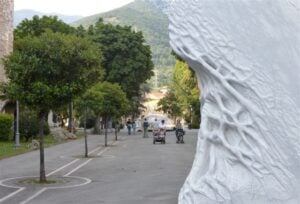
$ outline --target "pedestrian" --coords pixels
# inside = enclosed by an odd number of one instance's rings
[[[132,125],[130,120],[129,118],[126,124],[128,131],[128,135],[131,135],[131,131]]]
[[[148,138],[148,130],[149,124],[146,118],[145,117],[143,124],[144,138]]]
[[[117,132],[120,132],[120,124],[118,120],[117,120],[115,124],[115,128]]]
[[[161,120],[161,123],[159,125],[159,130],[163,132],[164,135],[166,135],[166,129],[165,120]]]
[[[135,135],[137,126],[135,121],[133,121],[132,124],[133,135]]]
[[[185,133],[183,129],[183,127],[179,119],[176,121],[176,129],[175,133],[177,140],[176,144],[177,143],[181,142],[180,141],[179,134],[177,133],[181,132],[182,134],[182,144],[183,142],[183,136]]]

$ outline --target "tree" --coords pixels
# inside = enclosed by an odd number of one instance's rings
[[[167,92],[166,96],[159,101],[157,105],[158,105],[158,110],[163,112],[173,117],[175,122],[176,120],[176,118],[181,115],[181,108],[179,104],[178,100],[175,95],[173,91],[174,90],[171,90]]]
[[[63,105],[70,101],[73,97],[77,96],[84,92],[89,86],[99,80],[102,73],[100,58],[101,54],[98,48],[94,46],[91,41],[71,35],[67,35],[48,31],[38,36],[27,36],[21,39],[20,38],[15,41],[14,51],[4,62],[6,73],[10,81],[2,86],[4,92],[8,98],[18,100],[23,104],[36,111],[39,121],[40,158],[40,182],[46,182],[44,161],[43,134],[44,120],[50,109],[54,109]]]
[[[46,16],[40,17],[36,15],[31,19],[26,19],[21,22],[16,28],[14,32],[14,37],[17,38],[23,38],[28,35],[33,36],[39,36],[46,32],[48,30],[50,30],[55,33],[57,32],[62,33],[69,34],[73,34],[77,31],[76,30],[75,28],[65,23],[61,20],[59,20],[57,16]],[[79,28],[77,33],[80,33],[81,28]]]
[[[27,19],[23,20],[17,27],[14,32],[14,35],[15,39],[27,37],[25,36],[39,36],[46,32],[47,31],[51,31],[55,33],[74,34],[79,37],[84,37],[83,33],[84,31],[83,27],[80,27],[80,26],[76,29],[73,27],[67,24],[61,20],[59,20],[57,16],[46,16],[40,17],[36,15],[31,19],[29,20]],[[67,103],[69,103],[69,114],[68,112],[69,118],[68,128],[72,133],[73,128],[72,123],[73,125],[73,100]]]
[[[102,65],[106,71],[105,80],[114,83],[119,83],[129,99],[140,95],[140,85],[153,76],[153,64],[151,60],[151,51],[149,45],[146,45],[142,32],[134,32],[130,26],[115,26],[111,24],[104,24],[101,18],[95,26],[91,26],[88,32],[94,42],[99,46],[103,53],[104,59]]]
[[[128,107],[129,102],[128,101],[125,93],[118,84],[114,83],[106,82],[102,82],[97,84],[90,89],[84,94],[80,100],[81,106],[85,106],[90,109],[94,111],[96,115],[100,116],[104,119],[105,129],[105,146],[107,146],[107,125],[108,119],[113,117],[117,118],[123,115],[126,111]]]
[[[199,126],[200,122],[200,102],[199,98],[200,92],[198,85],[198,82],[196,76],[194,72],[188,65],[188,64],[178,57],[177,59],[173,76],[172,90],[173,90],[178,102],[178,104],[180,104],[183,114],[182,114],[189,123],[193,123],[192,125],[196,127]]]

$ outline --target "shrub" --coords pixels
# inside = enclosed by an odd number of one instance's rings
[[[10,137],[12,134],[13,118],[11,115],[4,114],[0,114],[0,140],[4,141],[8,141]]]
[[[20,122],[19,120],[20,128],[20,136],[26,140],[27,142],[30,138],[34,139],[38,135],[39,127],[39,122],[35,111],[25,110],[20,113]],[[46,135],[50,134],[50,129],[48,124],[45,119],[44,126],[44,134]]]

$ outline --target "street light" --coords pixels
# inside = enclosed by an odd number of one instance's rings
[[[16,127],[15,142],[15,146],[16,148],[20,147],[20,140],[19,125],[19,101],[16,101]]]

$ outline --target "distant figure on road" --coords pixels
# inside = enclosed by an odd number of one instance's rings
[[[159,128],[159,124],[160,124],[157,120],[157,118],[155,118],[155,120],[152,124],[152,129],[154,130],[158,130]]]
[[[182,144],[183,142],[183,136],[185,133],[183,129],[182,125],[179,119],[176,121],[176,129],[175,134],[177,139],[177,143],[181,142]],[[181,137],[180,139],[179,133],[183,133],[181,135]]]
[[[144,138],[148,138],[148,130],[149,124],[146,118],[145,117],[143,124]]]
[[[164,135],[166,135],[166,127],[165,122],[163,119],[159,125],[159,130],[163,132]]]
[[[135,121],[132,122],[133,135],[135,135],[137,126]]]
[[[131,131],[132,125],[130,120],[129,118],[126,124],[128,131],[128,135],[131,135]]]

